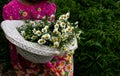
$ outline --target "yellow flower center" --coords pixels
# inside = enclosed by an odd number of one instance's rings
[[[50,36],[46,36],[47,40],[49,37]]]
[[[44,42],[43,38],[41,41],[40,39],[40,42]]]

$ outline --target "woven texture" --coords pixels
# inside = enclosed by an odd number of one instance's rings
[[[6,37],[9,41],[15,45],[16,45],[16,48],[18,52],[19,53],[25,58],[32,62],[37,63],[44,63],[50,61],[57,53],[57,55],[61,55],[65,53],[61,52],[60,51],[60,50],[53,48],[52,48],[48,46],[43,45],[41,46],[37,43],[26,41],[19,33],[16,28],[21,26],[25,23],[24,22],[23,20],[5,20],[7,21],[3,21],[1,24],[1,26],[4,32]],[[68,50],[71,49],[75,50],[78,46],[77,45],[77,39],[75,38],[74,37],[73,41],[72,41],[68,44],[66,45]],[[70,44],[74,43],[75,45],[73,46]]]

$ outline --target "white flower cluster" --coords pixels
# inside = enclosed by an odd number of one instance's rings
[[[68,20],[70,16],[70,15],[69,11],[68,13],[61,15],[57,21],[56,22],[52,22],[48,21],[51,19],[49,17],[49,20],[45,20],[44,18],[44,20],[36,21],[28,21],[28,22],[24,24],[27,26],[22,29],[21,28],[23,27],[20,27],[19,32],[20,30],[21,35],[26,38],[26,39],[31,41],[38,42],[38,44],[42,45],[46,45],[51,46],[55,48],[57,48],[67,53],[68,54],[73,54],[74,52],[74,50],[70,49],[69,51],[67,48],[65,45],[65,44],[71,42],[69,41],[75,37],[80,38],[79,36],[81,33],[81,31],[77,31],[77,32],[76,34],[75,30],[78,26],[78,21],[74,23],[70,23]],[[51,17],[56,17],[53,15],[51,15]],[[70,44],[73,46],[74,46],[74,44]]]

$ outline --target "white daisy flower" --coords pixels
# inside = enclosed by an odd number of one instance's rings
[[[50,17],[51,21],[53,19],[55,19],[55,15],[53,13]]]
[[[66,29],[67,31],[71,33],[73,31],[73,27],[68,26]]]
[[[72,31],[74,28],[75,27],[71,27],[70,30]]]
[[[42,35],[41,34],[41,31],[39,30],[37,30],[35,34],[38,36]]]
[[[25,31],[21,31],[21,35],[24,36],[26,35]]]
[[[43,28],[42,31],[43,33],[47,33],[47,28]]]
[[[40,45],[47,43],[45,42],[47,41],[43,39],[39,39],[38,42]]]
[[[63,20],[67,20],[69,18],[65,15],[62,15]]]
[[[36,21],[30,21],[30,24],[34,27],[36,27],[37,26],[35,22]]]
[[[55,24],[54,26],[55,30],[57,28],[58,29],[59,28],[59,24]]]
[[[57,48],[59,47],[59,42],[54,42],[54,47]]]
[[[60,25],[61,21],[59,20],[57,20],[56,24]]]
[[[63,16],[60,16],[59,19],[60,21],[63,20]]]
[[[66,26],[65,22],[61,22],[60,25],[62,28],[65,28]]]
[[[55,15],[53,14],[49,17],[55,18]]]
[[[50,39],[51,35],[50,37],[50,34],[46,34],[41,37],[46,40]]]

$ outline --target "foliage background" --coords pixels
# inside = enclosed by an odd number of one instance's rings
[[[57,8],[56,17],[60,15],[69,11],[71,12],[71,21],[79,21],[79,27],[84,33],[80,36],[82,36],[80,41],[78,41],[79,45],[79,48],[75,51],[74,60],[74,68],[75,76],[120,76],[120,46],[119,48],[120,42],[120,0],[54,0],[55,4],[56,2]],[[0,28],[0,62],[3,62],[10,63],[9,52],[8,44],[5,38],[2,30]],[[8,0],[0,1],[0,10],[2,10],[3,5],[8,2]],[[0,22],[3,21],[2,16],[2,11],[0,11]],[[7,64],[8,66],[7,70],[8,69],[12,67],[11,66]]]

